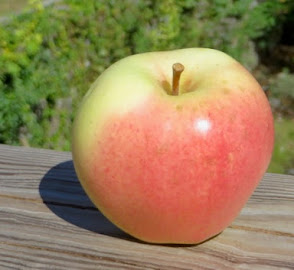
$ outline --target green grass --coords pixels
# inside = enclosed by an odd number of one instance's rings
[[[0,0],[0,16],[8,16],[16,12],[18,12],[22,10],[27,5],[29,1],[27,0]]]
[[[275,118],[275,144],[273,153],[272,160],[268,169],[268,172],[277,173],[286,173],[290,169],[294,169],[294,119],[286,118]]]

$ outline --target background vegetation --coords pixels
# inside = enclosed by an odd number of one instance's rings
[[[13,0],[7,8],[7,1],[0,0],[0,75],[0,143],[66,150],[70,150],[70,133],[72,121],[81,98],[98,75],[113,62],[128,55],[147,51],[164,50],[187,47],[210,47],[224,51],[239,60],[252,72],[262,85],[268,96],[275,116],[276,140],[273,158],[269,172],[294,173],[294,83],[294,1],[290,0],[163,0],[159,1],[153,0],[89,0],[85,1],[75,0],[45,1],[46,5],[40,0]],[[13,4],[13,10],[23,10],[15,15],[7,17],[7,11]]]

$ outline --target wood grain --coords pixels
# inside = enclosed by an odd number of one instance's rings
[[[0,269],[161,269],[165,270],[200,269],[294,269],[294,176],[267,174],[237,219],[224,232],[210,240],[198,245],[184,246],[153,245],[140,242],[125,234],[105,219],[89,200],[82,189],[75,175],[70,153],[59,152],[47,150],[0,145]]]

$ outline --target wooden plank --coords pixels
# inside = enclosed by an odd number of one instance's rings
[[[105,219],[101,213],[93,206],[82,189],[75,175],[70,153],[59,152],[47,150],[0,145],[0,269],[164,269],[174,270],[192,269],[294,269],[294,176],[267,174],[237,219],[224,232],[210,240],[198,245],[183,246],[171,245],[153,245],[140,242],[125,234]]]

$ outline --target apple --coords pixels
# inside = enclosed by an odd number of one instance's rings
[[[249,72],[234,59],[220,51],[204,48],[190,48],[172,51],[144,53],[127,57],[117,62],[104,71],[98,78],[85,96],[74,121],[72,142],[73,160],[78,177],[87,194],[100,211],[111,221],[127,233],[143,241],[157,243],[195,244],[217,235],[229,225],[239,213],[260,181],[270,162],[274,139],[273,117],[268,101],[261,87]]]

